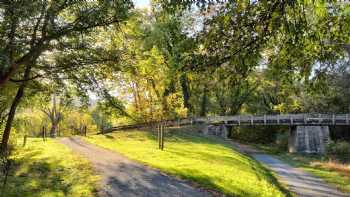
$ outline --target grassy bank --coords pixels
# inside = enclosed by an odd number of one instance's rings
[[[95,176],[89,163],[81,157],[74,154],[67,148],[63,145],[55,141],[50,139],[44,143],[41,139],[29,138],[26,148],[19,148],[13,155],[14,163],[5,189],[0,196],[8,197],[13,196],[23,197],[28,196],[40,196],[44,197],[51,196],[70,196],[74,197],[79,196],[95,196],[98,177]]]
[[[165,139],[165,151],[157,150],[158,144],[156,135],[152,132],[138,131],[124,131],[103,135],[96,135],[83,138],[87,141],[121,153],[132,159],[139,161],[173,175],[196,182],[204,187],[217,190],[231,195],[246,196],[284,196],[272,175],[264,168],[254,160],[233,150],[229,144],[221,140],[205,137],[194,132],[186,132],[174,129],[167,131]]]
[[[342,191],[346,193],[350,194],[350,164],[342,164],[335,161],[331,161],[327,158],[323,156],[319,155],[299,154],[294,154],[282,152],[277,149],[274,145],[253,145],[256,147],[264,151],[277,156],[281,159],[293,166],[300,168],[308,172],[317,177],[321,178],[330,184]]]

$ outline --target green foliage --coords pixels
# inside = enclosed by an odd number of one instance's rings
[[[338,142],[331,141],[327,146],[326,151],[327,155],[332,159],[338,160],[344,162],[350,162],[350,144],[349,142],[341,141],[336,141]]]
[[[289,135],[290,135],[289,132],[279,132],[276,137],[276,144],[278,149],[283,152],[287,152],[288,151]]]
[[[231,128],[230,137],[233,139],[235,139],[247,142],[256,143],[267,144],[276,142],[276,136],[280,133],[287,131],[288,131],[288,127],[278,126],[241,126],[237,127],[233,127]]]

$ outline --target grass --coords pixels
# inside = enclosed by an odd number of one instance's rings
[[[342,164],[335,161],[331,161],[325,157],[320,155],[301,154],[281,152],[272,146],[268,145],[253,145],[256,147],[264,151],[269,153],[274,154],[286,162],[294,166],[302,169],[317,177],[321,178],[325,181],[331,185],[344,192],[350,195],[350,164]]]
[[[164,151],[158,150],[158,144],[155,132],[149,132],[136,130],[132,131],[123,131],[102,135],[95,135],[83,138],[89,142],[96,144],[111,150],[119,152],[130,158],[159,169],[167,173],[198,183],[203,187],[220,191],[228,195],[241,196],[285,196],[281,188],[270,172],[254,160],[232,149],[230,145],[222,140],[206,137],[194,132],[186,132],[175,129],[170,129],[166,132],[165,141],[165,147]]]
[[[73,153],[63,145],[53,140],[49,139],[44,143],[41,139],[29,138],[26,147],[17,149],[11,158],[15,160],[5,189],[0,196],[9,197],[16,196],[20,197],[33,196],[43,197],[52,196],[58,197],[63,196],[70,196],[74,197],[79,196],[95,196],[96,192],[96,186],[98,178],[94,173],[88,161]]]

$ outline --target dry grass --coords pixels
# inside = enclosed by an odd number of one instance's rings
[[[331,171],[335,171],[346,177],[350,179],[350,164],[346,164],[340,163],[336,161],[331,161],[325,162],[313,161],[315,162],[311,162],[311,166],[315,167],[319,167],[331,170]]]

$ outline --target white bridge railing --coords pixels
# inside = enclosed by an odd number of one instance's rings
[[[176,126],[196,124],[200,123],[211,124],[222,124],[235,126],[242,125],[301,125],[322,125],[326,126],[337,125],[350,125],[350,114],[278,114],[274,115],[247,115],[225,116],[215,116],[192,118],[173,120],[168,120],[159,122],[145,123],[136,124],[128,125],[122,125],[106,129],[105,132],[109,132],[117,130],[130,129],[145,127],[157,124],[162,123],[168,126]]]
[[[278,114],[274,115],[248,115],[226,116],[214,116],[202,118],[194,118],[193,121],[197,122],[201,122],[210,124],[221,123],[228,125],[350,125],[349,117],[350,119],[350,114]]]

